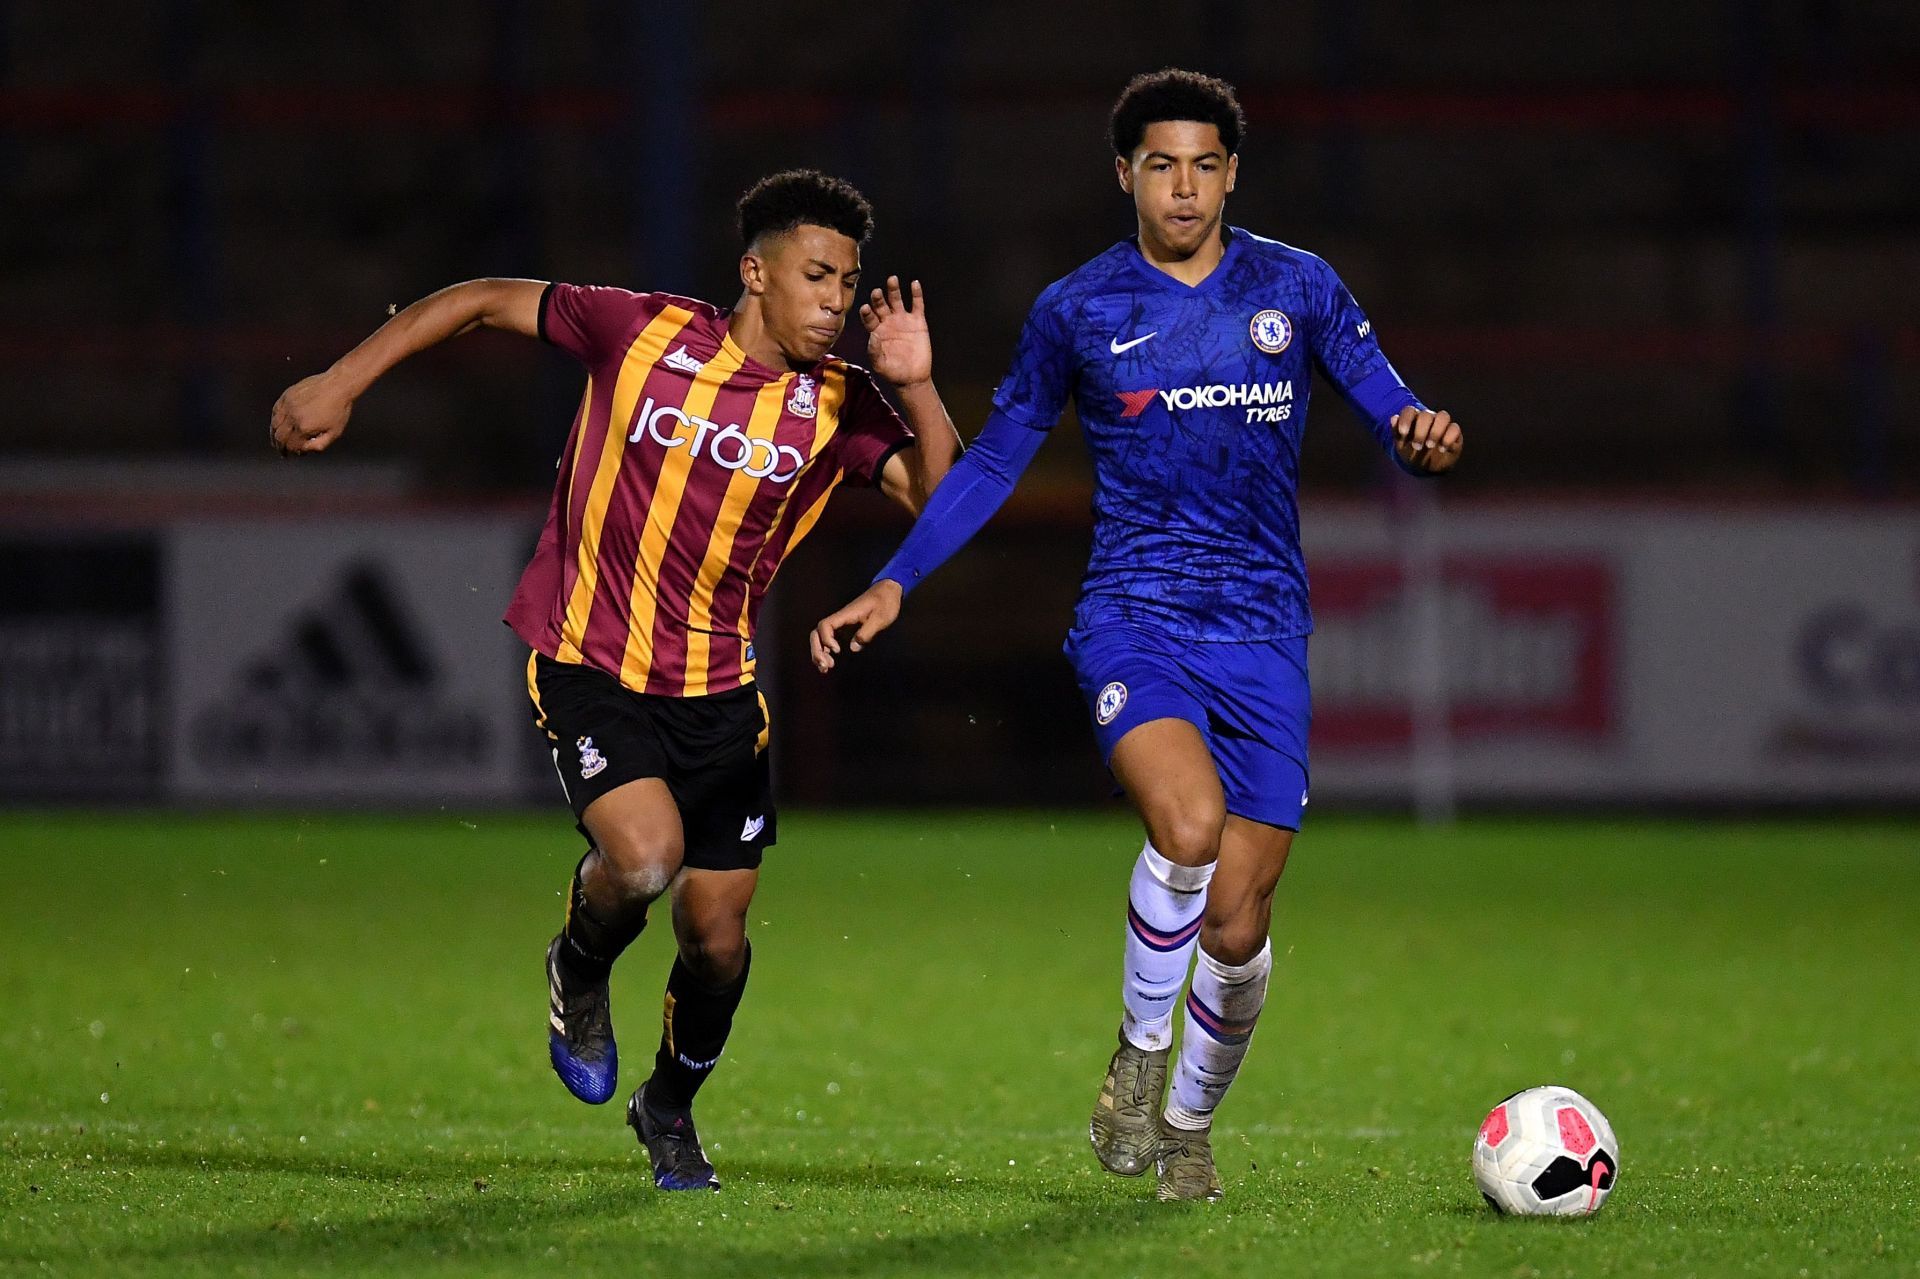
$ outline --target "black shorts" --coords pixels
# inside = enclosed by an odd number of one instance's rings
[[[529,661],[528,676],[535,723],[551,740],[554,761],[577,822],[594,800],[626,783],[645,778],[663,780],[680,812],[684,835],[684,864],[697,869],[722,870],[756,868],[776,838],[776,815],[772,804],[765,704],[754,685],[706,696],[678,697],[635,693],[599,669],[556,661],[536,652]]]

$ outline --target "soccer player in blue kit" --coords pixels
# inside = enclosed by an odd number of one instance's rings
[[[1428,476],[1448,471],[1462,454],[1460,425],[1418,401],[1381,352],[1370,322],[1328,264],[1310,253],[1224,224],[1224,199],[1234,187],[1244,116],[1229,84],[1171,68],[1132,80],[1110,120],[1119,184],[1134,200],[1139,231],[1041,292],[982,432],[938,488],[900,549],[862,596],[818,624],[809,642],[816,667],[830,671],[848,626],[856,653],[895,621],[905,594],[977,532],[1004,501],[1072,395],[1092,454],[1095,474],[1093,551],[1066,648],[1110,769],[1140,815],[1148,837],[1130,879],[1119,1039],[1091,1119],[1090,1138],[1103,1167],[1133,1177],[1156,1165],[1160,1199],[1217,1199],[1223,1194],[1209,1145],[1212,1118],[1242,1062],[1268,988],[1271,902],[1307,801],[1307,639],[1311,625],[1296,506],[1297,468],[1312,369],[1321,370],[1405,471]],[[1167,1090],[1175,1006],[1192,967],[1180,1054]]]

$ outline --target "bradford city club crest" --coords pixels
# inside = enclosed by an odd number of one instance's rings
[[[1265,353],[1278,354],[1284,351],[1290,343],[1293,335],[1293,327],[1290,320],[1282,311],[1275,309],[1264,309],[1251,318],[1250,333],[1253,343]]]
[[[803,374],[798,376],[787,403],[787,412],[799,417],[812,418],[816,415],[817,407],[815,382],[807,375]]]

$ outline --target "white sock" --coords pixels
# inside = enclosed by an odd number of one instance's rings
[[[1165,1111],[1166,1120],[1170,1126],[1191,1130],[1206,1128],[1240,1068],[1265,998],[1271,966],[1271,942],[1245,965],[1227,965],[1201,950],[1187,1003],[1183,1041]]]
[[[1149,843],[1144,846],[1132,873],[1124,958],[1122,1035],[1136,1047],[1153,1050],[1171,1047],[1173,1013],[1194,954],[1213,866],[1187,867],[1171,863]]]

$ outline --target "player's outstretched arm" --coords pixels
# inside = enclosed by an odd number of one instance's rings
[[[545,282],[514,279],[480,279],[450,286],[406,307],[324,372],[304,379],[285,390],[274,404],[270,419],[270,442],[285,457],[325,451],[344,430],[356,399],[379,378],[403,359],[476,327],[487,327],[538,337],[540,304]]]
[[[1073,342],[1058,284],[1042,292],[1029,313],[1009,374],[995,398],[996,407],[974,441],[933,489],[909,534],[866,592],[816,625],[809,638],[812,660],[822,674],[831,670],[841,649],[839,633],[854,628],[850,649],[857,652],[895,622],[905,596],[976,534],[1003,504],[1057,420],[1071,389]],[[925,325],[916,289],[913,313]],[[940,463],[923,456],[919,464]],[[930,345],[925,353],[930,377]]]
[[[872,585],[859,597],[818,623],[809,637],[811,658],[817,670],[824,674],[832,670],[837,656],[841,651],[840,633],[850,628],[856,629],[849,642],[850,650],[856,653],[897,620],[905,594],[898,582],[883,578]]]
[[[1463,450],[1464,438],[1459,424],[1444,410],[1434,411],[1408,405],[1396,413],[1390,423],[1395,454],[1405,468],[1429,475],[1445,474],[1457,463]]]
[[[897,620],[905,594],[959,550],[997,512],[1046,437],[1046,431],[995,411],[974,442],[939,485],[902,544],[865,593],[816,625],[809,638],[811,657],[818,671],[829,672],[841,650],[840,632],[854,627],[849,651],[857,652]]]
[[[884,493],[917,517],[924,509],[929,498],[961,452],[958,434],[933,384],[931,343],[922,286],[916,279],[904,294],[898,276],[891,276],[860,309],[860,319],[869,336],[869,360],[874,370],[894,387],[907,423],[915,435],[914,447],[895,452],[882,469],[879,485]]]

